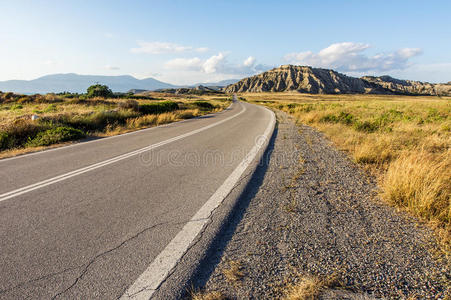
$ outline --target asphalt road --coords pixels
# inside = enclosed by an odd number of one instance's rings
[[[168,246],[206,202],[213,196],[256,145],[256,139],[269,129],[274,121],[272,113],[262,107],[235,101],[230,108],[220,113],[118,136],[74,145],[9,159],[0,160],[0,252],[0,299],[48,299],[52,298],[69,299],[111,299],[120,297],[137,282],[160,254],[167,250]]]

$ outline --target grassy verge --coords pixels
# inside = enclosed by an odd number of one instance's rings
[[[290,113],[298,123],[312,126],[325,133],[337,147],[348,152],[354,160],[378,178],[381,197],[391,205],[406,210],[420,219],[429,223],[437,230],[440,243],[445,252],[449,254],[451,249],[451,104],[450,98],[394,96],[354,95],[314,95],[292,94],[242,94],[248,101],[255,102]]]
[[[0,158],[38,150],[55,145],[88,137],[97,137],[114,135],[148,127],[155,126],[219,111],[229,105],[231,101],[225,96],[219,98],[217,94],[213,100],[211,96],[193,96],[167,95],[159,93],[151,95],[121,98],[117,97],[111,99],[95,98],[91,99],[72,94],[53,95],[55,94],[26,96],[0,92]]]

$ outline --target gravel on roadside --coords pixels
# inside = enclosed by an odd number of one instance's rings
[[[319,132],[307,126],[296,126],[283,112],[277,112],[278,125],[277,134],[263,181],[257,193],[250,202],[234,231],[224,233],[224,246],[221,257],[210,261],[218,262],[207,281],[200,285],[193,279],[193,288],[204,294],[215,291],[230,299],[271,299],[283,297],[287,286],[293,285],[304,277],[327,278],[334,277],[341,287],[324,289],[319,298],[324,299],[360,299],[377,298],[402,299],[410,297],[421,299],[443,299],[447,294],[446,288],[451,280],[451,270],[449,262],[434,251],[435,243],[431,230],[407,215],[383,204],[377,195],[376,183],[352,162],[345,153],[339,151]]]

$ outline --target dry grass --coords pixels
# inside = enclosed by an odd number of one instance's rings
[[[283,299],[290,300],[313,300],[318,299],[322,292],[329,288],[333,288],[341,286],[338,281],[336,276],[331,276],[322,278],[315,276],[302,276],[298,275],[298,280],[296,283],[287,285],[284,290],[284,294]]]
[[[242,271],[242,267],[241,262],[237,261],[230,261],[228,264],[228,268],[227,268],[223,270],[222,271],[226,279],[229,283],[236,284],[243,278],[244,274]]]
[[[291,300],[312,300],[317,299],[324,287],[324,285],[322,281],[316,277],[303,277],[299,283],[291,285],[287,287],[286,292],[284,299]]]
[[[262,94],[246,94],[240,95],[249,101],[258,103],[287,112],[294,117],[297,122],[309,125],[325,133],[338,148],[348,152],[356,162],[379,178],[382,198],[392,205],[405,209],[422,220],[433,224],[440,236],[440,243],[447,254],[451,249],[451,181],[451,98],[372,95],[310,95],[290,93],[264,93]]]
[[[89,137],[100,137],[116,135],[148,127],[160,125],[207,114],[222,110],[230,104],[230,98],[225,95],[204,96],[182,95],[169,95],[158,93],[148,93],[148,97],[155,100],[141,99],[137,100],[123,99],[81,99],[65,98],[61,96],[47,95],[34,97],[35,101],[18,102],[21,98],[16,94],[17,101],[12,99],[0,103],[0,158],[9,157],[44,149],[48,147],[31,147],[25,143],[39,132],[57,126],[67,126],[80,129]],[[172,101],[178,104],[178,110],[158,114],[142,112],[140,106],[144,107],[150,103],[164,104],[160,101]],[[201,100],[206,101],[214,106],[208,107],[200,107],[195,104]],[[33,114],[39,116],[38,121],[30,121]]]
[[[213,291],[211,292],[196,292],[191,294],[191,299],[194,300],[223,300],[227,299],[221,292],[217,291]]]

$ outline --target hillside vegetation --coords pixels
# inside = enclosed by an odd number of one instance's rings
[[[312,95],[267,93],[261,94],[242,94],[247,99],[289,113],[297,122],[315,127],[327,135],[339,148],[348,152],[355,160],[378,178],[382,198],[392,205],[407,210],[414,215],[434,226],[439,234],[443,248],[449,253],[451,244],[451,102],[451,98],[395,96],[351,95]]]
[[[97,85],[90,88],[87,94],[74,94],[68,93],[39,95],[22,95],[10,93],[0,93],[0,157],[9,156],[38,149],[55,144],[81,139],[87,137],[96,137],[112,135],[189,118],[221,110],[230,104],[228,97],[222,95],[214,97],[187,96],[159,93],[142,95],[130,94],[114,94],[105,86]]]

